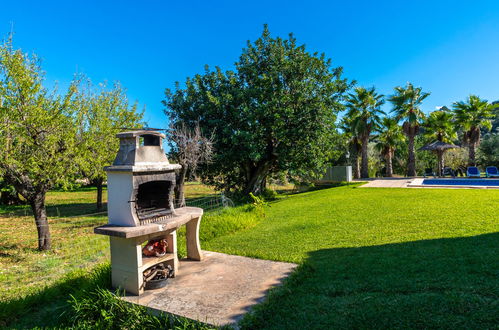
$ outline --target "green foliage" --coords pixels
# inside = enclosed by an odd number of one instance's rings
[[[215,153],[211,163],[203,168],[201,174],[204,181],[220,189],[259,193],[266,178],[278,173],[285,172],[292,176],[316,176],[335,155],[333,147],[337,134],[335,128],[336,113],[342,108],[343,93],[351,86],[342,76],[342,68],[331,68],[331,62],[324,54],[310,53],[290,35],[288,39],[273,38],[265,25],[262,36],[253,43],[248,42],[235,66],[237,70],[224,72],[218,68],[213,72],[207,68],[204,74],[187,79],[184,89],[178,86],[175,91],[166,90],[165,111],[172,123],[184,122],[191,126],[197,121],[206,135],[213,133]]]
[[[381,122],[380,132],[376,138],[375,149],[384,157],[385,161],[386,175],[391,176],[393,173],[393,159],[395,155],[395,151],[402,148],[405,141],[403,133],[401,128],[398,124],[398,121],[394,118],[384,117]]]
[[[430,143],[436,140],[443,142],[452,143],[457,137],[456,129],[454,121],[454,117],[452,113],[448,111],[442,110],[431,112],[423,124],[425,129],[423,134],[425,138],[427,138]]]
[[[495,115],[493,114],[494,106],[487,101],[475,95],[470,95],[465,101],[453,102],[453,108],[457,123],[465,132],[463,138],[465,142],[473,142],[477,137],[473,135],[473,131],[482,127],[489,130],[492,126],[491,119]]]
[[[421,87],[414,87],[411,83],[407,83],[407,87],[395,87],[395,93],[389,97],[389,101],[393,104],[393,108],[392,112],[398,121],[403,121],[402,130],[408,136],[407,171],[407,176],[416,176],[416,165],[415,136],[418,135],[421,122],[425,117],[420,107],[424,99],[428,97],[431,93],[423,92]]]
[[[481,129],[488,130],[492,129],[492,124],[491,120],[494,116],[493,111],[495,106],[482,99],[475,95],[471,95],[464,101],[462,101],[453,103],[453,109],[457,124],[463,132],[462,140],[469,148],[469,165],[475,165],[475,152],[476,148],[480,142],[481,136]]]
[[[71,296],[71,302],[73,323],[71,328],[78,329],[184,329],[214,329],[207,325],[184,318],[162,313],[157,316],[152,314],[147,308],[127,302],[119,297],[121,292],[114,294],[108,290],[97,287],[97,288],[84,293],[78,298]]]
[[[499,101],[496,101],[492,103],[492,104],[494,108],[492,112],[493,112],[492,124],[490,130],[493,133],[499,133]]]
[[[77,171],[75,162],[67,161],[74,158],[76,153],[76,138],[74,120],[74,107],[76,88],[76,82],[72,83],[67,91],[61,95],[55,90],[50,92],[42,86],[44,76],[38,58],[24,53],[20,50],[13,49],[10,40],[0,46],[0,151],[0,168],[8,182],[15,186],[16,190],[28,200],[32,200],[38,192],[47,190],[55,185],[67,186]]]
[[[397,120],[406,122],[408,127],[403,129],[408,136],[410,134],[409,127],[419,126],[421,121],[425,117],[424,114],[420,108],[422,101],[431,94],[427,92],[422,92],[422,87],[414,87],[410,82],[405,88],[400,86],[394,88],[395,92],[394,95],[390,96],[388,100],[393,104],[393,112]]]
[[[378,129],[381,121],[381,116],[385,114],[381,109],[381,107],[384,103],[383,95],[377,93],[374,87],[368,88],[360,87],[356,87],[353,93],[349,93],[346,99],[346,105],[347,111],[346,115],[350,120],[350,124],[353,132],[354,132],[359,136],[370,136],[371,132]]]
[[[263,207],[268,206],[268,202],[265,201],[263,197],[256,196],[252,193],[248,193],[251,198],[253,202],[252,203],[253,207],[256,209],[258,214],[262,217],[266,216],[265,215],[265,211]]]
[[[459,148],[455,149],[451,149],[445,152],[444,157],[444,161],[445,165],[451,167],[452,169],[465,168],[466,168],[469,156],[466,148]]]
[[[372,132],[379,129],[381,118],[384,113],[381,109],[381,107],[384,103],[383,95],[376,93],[375,88],[373,87],[367,89],[362,87],[356,87],[353,93],[348,94],[346,101],[347,112],[346,117],[349,119],[343,123],[351,125],[348,131],[358,138],[361,145],[361,154],[362,158],[360,174],[361,176],[366,178],[370,176],[369,171],[369,159],[368,146],[371,135]]]
[[[478,151],[478,158],[480,163],[483,167],[490,166],[495,166],[499,168],[499,133],[497,134],[489,134],[485,136],[480,145]]]
[[[278,193],[274,190],[267,188],[265,188],[262,192],[260,196],[262,198],[266,201],[273,201],[277,199],[278,199]]]
[[[120,145],[116,135],[125,128],[137,128],[142,126],[141,121],[143,117],[143,112],[137,112],[137,103],[130,106],[125,91],[119,83],[115,83],[112,88],[108,89],[105,85],[100,84],[97,89],[93,87],[88,80],[86,85],[81,87],[77,96],[78,116],[78,126],[79,152],[77,162],[84,177],[88,178],[91,182],[95,180],[104,180],[106,175],[103,169],[106,166],[111,165]]]
[[[403,143],[405,139],[400,126],[399,127],[398,122],[396,119],[388,117],[384,117],[381,122],[380,132],[376,138],[376,148],[383,154],[387,153],[390,150],[394,150]]]

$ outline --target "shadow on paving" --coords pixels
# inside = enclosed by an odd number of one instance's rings
[[[499,322],[499,232],[469,237],[428,240],[368,247],[327,249],[310,252],[307,259],[285,282],[283,286],[272,290],[264,303],[255,307],[254,312],[246,317],[241,324],[243,328],[368,328],[496,328]]]

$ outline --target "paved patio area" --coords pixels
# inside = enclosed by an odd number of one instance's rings
[[[408,185],[415,179],[413,178],[384,178],[382,179],[368,179],[369,182],[366,184],[359,187],[373,188],[371,187],[382,188],[408,188]],[[363,180],[360,179],[355,181],[366,181],[365,179]]]
[[[293,270],[296,266],[295,264],[256,259],[213,252],[204,251],[204,260],[200,262],[181,260],[177,277],[170,280],[165,288],[147,291],[139,297],[135,296],[128,296],[124,298],[128,301],[154,309],[190,318],[214,325],[228,325],[236,323],[256,304],[261,302],[270,288],[280,284]]]

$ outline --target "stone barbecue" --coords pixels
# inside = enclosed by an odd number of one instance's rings
[[[170,164],[162,147],[162,141],[166,135],[154,130],[138,130],[116,134],[120,141],[119,151],[112,165],[106,167],[108,187],[108,224],[94,229],[95,234],[110,235],[112,276],[113,287],[121,287],[130,293],[138,295],[143,292],[147,275],[156,273],[170,269],[170,275],[174,276],[178,270],[176,231],[181,225],[186,225],[186,233],[188,258],[200,261],[202,257],[199,242],[199,225],[203,212],[201,208],[185,207],[174,209],[175,170],[180,169],[180,165]],[[144,249],[157,246],[161,242],[164,251],[153,256]],[[148,243],[144,248],[144,243]]]
[[[170,164],[161,145],[161,141],[165,136],[157,131],[134,131],[121,133],[116,136],[120,139],[120,148],[113,165],[105,168],[108,178],[108,212],[110,224],[129,226],[136,226],[165,220],[175,215],[174,206],[175,169],[179,169],[180,165]]]

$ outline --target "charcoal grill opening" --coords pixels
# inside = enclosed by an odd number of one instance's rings
[[[139,185],[135,202],[135,208],[140,222],[150,222],[162,220],[166,217],[172,214],[173,198],[172,194],[173,190],[172,181],[150,181]]]

